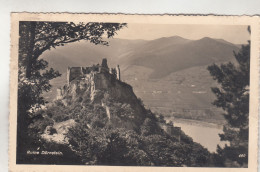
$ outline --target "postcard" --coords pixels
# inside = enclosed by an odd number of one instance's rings
[[[11,18],[10,106],[9,129],[9,171],[16,171],[178,171],[182,172],[199,171],[230,171],[256,172],[258,156],[258,127],[259,39],[259,16],[220,16],[208,15],[204,16],[166,15],[98,14],[50,13],[12,13]]]

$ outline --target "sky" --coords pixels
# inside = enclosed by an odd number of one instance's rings
[[[180,36],[187,39],[196,40],[206,37],[214,38],[219,39],[223,39],[229,42],[237,44],[245,44],[251,38],[247,30],[247,26],[243,25],[187,25],[165,24],[140,24],[130,23],[127,27],[120,30],[114,38],[129,39],[138,39],[151,40],[163,37]]]

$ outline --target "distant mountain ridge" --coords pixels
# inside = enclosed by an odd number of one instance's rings
[[[214,39],[207,37],[197,40],[191,40],[176,36],[171,37],[164,37],[153,40],[136,40],[114,39],[109,39],[109,46],[96,45],[86,42],[79,42],[68,44],[62,47],[43,53],[42,58],[48,60],[49,66],[63,73],[62,77],[52,80],[53,89],[45,95],[50,101],[56,94],[56,88],[63,85],[66,79],[66,70],[68,66],[88,66],[100,62],[102,58],[107,58],[109,62],[109,66],[114,67],[118,64],[120,64],[122,80],[132,85],[137,96],[141,98],[148,107],[156,111],[175,115],[182,111],[191,110],[189,119],[197,115],[207,116],[207,114],[211,114],[210,116],[213,120],[220,117],[221,112],[216,111],[211,103],[214,99],[214,95],[211,92],[210,87],[215,86],[215,82],[206,70],[207,66],[216,63],[224,63],[230,61],[234,62],[233,51],[239,51],[239,46],[221,39]]]
[[[143,66],[153,69],[154,71],[151,75],[152,78],[158,78],[163,77],[171,73],[191,67],[196,66],[201,66],[213,63],[228,61],[233,57],[233,51],[236,51],[240,48],[236,45],[221,39],[214,39],[207,37],[197,40],[190,40],[177,36],[171,37],[164,37],[157,39],[148,41],[146,40],[136,40],[114,39],[109,39],[109,46],[96,45],[86,42],[79,42],[66,45],[63,47],[59,47],[55,50],[50,51],[43,54],[42,57],[50,62],[50,66],[55,68],[63,73],[68,66],[78,66],[80,65],[85,66],[96,63],[105,57],[114,65],[119,64],[125,68],[132,65]]]
[[[171,73],[188,68],[196,66],[201,66],[210,64],[215,63],[224,62],[230,60],[233,56],[233,52],[238,50],[237,46],[230,43],[217,40],[205,37],[199,40],[194,41],[185,39],[180,37],[172,37],[168,38],[162,38],[150,41],[146,43],[141,47],[137,49],[134,53],[129,55],[120,61],[120,64],[131,65],[135,65],[142,66],[154,69],[154,71],[151,75],[152,78],[158,78],[166,76]]]

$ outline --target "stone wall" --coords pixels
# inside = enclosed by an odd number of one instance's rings
[[[68,67],[67,74],[67,80],[69,84],[72,80],[73,80],[82,76],[83,73],[82,68],[83,67]]]
[[[112,77],[117,78],[118,80],[122,79],[120,77],[120,69],[118,64],[116,68],[108,68],[107,61],[108,60],[104,59],[103,58],[102,63],[100,66],[99,64],[88,67],[68,67],[67,72],[67,82],[69,86],[70,82],[76,79],[82,79],[80,78],[85,77],[86,74],[95,73],[108,73],[112,75]]]

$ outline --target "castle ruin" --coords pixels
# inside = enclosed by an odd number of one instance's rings
[[[67,84],[69,85],[71,81],[73,81],[75,79],[79,79],[83,77],[88,74],[95,73],[109,73],[115,77],[116,79],[120,80],[120,69],[118,64],[116,68],[109,68],[107,64],[107,60],[105,57],[102,61],[101,65],[97,64],[90,67],[68,67],[67,70]]]
[[[118,64],[116,68],[109,68],[107,63],[107,59],[103,57],[101,65],[99,64],[93,65],[89,67],[68,67],[67,70],[67,84],[63,86],[65,87],[59,88],[57,90],[57,99],[61,99],[64,94],[66,89],[69,87],[70,87],[71,82],[78,80],[89,78],[94,78],[92,79],[96,82],[94,83],[92,83],[92,87],[98,87],[102,85],[100,82],[100,80],[96,78],[102,77],[99,75],[102,74],[109,76],[109,78],[121,81],[120,72],[120,68]]]
[[[68,106],[68,102],[65,97],[69,94],[71,100],[77,101],[77,98],[81,97],[83,102],[83,98],[84,93],[88,92],[87,96],[87,100],[91,103],[99,103],[105,110],[109,121],[113,115],[113,111],[111,111],[109,101],[106,101],[107,97],[111,98],[111,100],[123,101],[126,104],[132,104],[135,109],[136,114],[141,114],[139,115],[132,115],[131,119],[138,121],[144,121],[144,116],[140,115],[146,113],[146,111],[142,104],[139,102],[136,96],[133,91],[132,87],[126,83],[122,82],[120,76],[120,69],[118,64],[116,68],[109,68],[107,63],[107,59],[103,58],[101,65],[97,64],[89,67],[67,67],[67,83],[62,87],[57,89],[57,95],[56,99],[61,101],[64,106]],[[175,127],[173,124],[169,123],[158,122],[158,125],[168,134],[172,136],[179,142],[181,141],[181,127]]]

